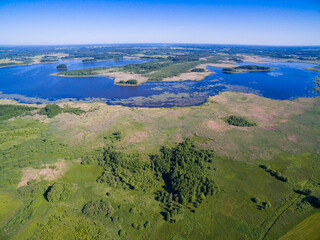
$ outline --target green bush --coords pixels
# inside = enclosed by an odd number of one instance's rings
[[[68,199],[72,192],[72,188],[70,184],[64,183],[54,183],[53,185],[49,187],[45,194],[44,194],[47,200],[47,201],[52,202],[64,201],[64,200]]]
[[[250,127],[255,126],[258,124],[248,121],[248,120],[244,118],[239,116],[232,115],[227,117],[226,116],[225,121],[230,125],[242,127]]]
[[[62,108],[55,104],[49,104],[47,105],[45,106],[47,107],[42,108],[39,112],[40,115],[45,115],[49,118],[53,118],[54,117],[62,112]]]
[[[91,201],[87,203],[83,206],[82,212],[86,215],[90,217],[103,217],[107,216],[112,213],[113,210],[111,205],[107,202],[103,200],[99,200],[101,201]]]

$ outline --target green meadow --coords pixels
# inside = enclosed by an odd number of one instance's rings
[[[106,105],[101,103],[61,103],[57,105],[35,105],[29,106],[7,101],[0,105],[0,170],[0,239],[254,239],[302,239],[317,239],[320,235],[318,224],[320,204],[320,121],[320,98],[298,99],[291,101],[279,101],[262,98],[251,94],[225,92],[210,98],[202,106],[165,109],[132,108]]]

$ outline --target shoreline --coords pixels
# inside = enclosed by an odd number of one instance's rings
[[[313,99],[320,98],[320,96],[304,97],[299,97],[292,99],[283,99],[285,100],[278,99],[274,99],[266,97],[253,93],[248,93],[232,91],[222,91],[217,94],[213,95],[207,97],[206,100],[200,103],[186,106],[174,106],[168,107],[160,106],[162,107],[142,106],[131,106],[124,104],[108,104],[107,101],[111,99],[105,98],[87,98],[87,100],[83,99],[82,100],[73,98],[67,98],[51,101],[47,99],[42,99],[34,97],[28,97],[16,94],[4,94],[0,92],[0,106],[8,104],[21,105],[37,106],[45,104],[53,104],[72,103],[76,103],[81,104],[86,103],[88,104],[101,103],[105,104],[109,106],[113,106],[133,108],[150,108],[154,109],[167,108],[169,109],[174,108],[183,108],[190,107],[190,108],[203,105],[207,102],[212,98],[226,94],[238,94],[246,96],[247,95],[253,95],[265,99],[275,101],[289,101],[291,102],[303,99]]]

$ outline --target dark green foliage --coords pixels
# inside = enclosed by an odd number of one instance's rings
[[[72,188],[70,184],[64,183],[55,183],[51,186],[50,186],[44,194],[45,198],[50,202],[55,202],[67,200],[70,196],[72,192]]]
[[[139,74],[144,74],[152,72],[164,67],[168,66],[171,64],[168,60],[167,62],[147,62],[139,64],[129,64],[124,66],[123,69],[126,71]]]
[[[66,70],[67,69],[67,65],[65,64],[59,64],[59,66],[58,64],[56,68],[59,70]]]
[[[150,190],[156,186],[156,180],[154,179],[153,172],[149,163],[141,161],[139,154],[123,154],[125,153],[115,151],[113,147],[108,147],[104,149],[103,156],[98,160],[100,165],[104,167],[105,171],[97,180],[97,182],[106,183],[110,186],[115,187],[120,187],[126,189],[148,191],[146,190]]]
[[[157,194],[157,199],[162,202],[168,204],[164,207],[167,213],[163,217],[171,222],[175,217],[172,215],[178,214],[181,207],[180,204],[184,205],[191,203],[202,202],[205,196],[212,195],[218,191],[218,188],[214,181],[208,176],[207,171],[206,164],[212,161],[214,155],[212,150],[197,150],[189,139],[172,148],[161,148],[161,154],[153,157],[153,165],[156,172],[161,174],[166,184],[166,191],[159,191]]]
[[[75,70],[61,72],[57,74],[59,75],[72,76],[82,76],[97,75],[96,70],[102,70],[107,68],[102,67],[98,67],[96,68],[91,68]]]
[[[245,71],[269,71],[272,69],[269,67],[260,66],[252,65],[242,65],[244,66],[240,66],[231,68],[224,68],[223,67],[222,72],[227,74],[240,72]]]
[[[104,149],[97,149],[90,153],[88,153],[85,155],[81,157],[81,164],[86,165],[86,164],[88,165],[94,163],[92,162],[97,162],[102,161],[104,154]]]
[[[205,72],[205,69],[201,68],[195,68],[190,71],[192,72]]]
[[[2,120],[6,120],[11,118],[16,117],[29,112],[38,108],[33,107],[18,105],[0,105],[0,121]]]
[[[84,113],[85,113],[85,111],[79,108],[71,108],[67,106],[63,108],[60,107],[56,104],[49,104],[45,106],[47,107],[42,108],[39,112],[40,115],[47,115],[48,118],[52,118],[63,112],[73,114],[80,115]]]
[[[230,125],[242,127],[250,127],[255,126],[258,124],[248,121],[248,120],[244,118],[239,116],[238,116],[233,115],[229,116],[225,118],[225,122],[226,122]]]
[[[264,210],[271,207],[271,203],[269,202],[263,202],[260,204],[261,203],[257,203],[257,208],[260,210]]]
[[[79,108],[76,108],[64,107],[63,110],[64,113],[68,113],[77,115],[81,115],[81,114],[85,113],[85,111]]]
[[[45,63],[50,62],[54,62],[58,61],[58,58],[55,56],[44,56],[40,61],[40,62]]]
[[[111,205],[107,202],[103,200],[99,200],[101,201],[91,201],[87,203],[83,206],[82,212],[86,215],[93,218],[98,217],[105,217],[112,213],[113,210]]]
[[[85,63],[90,63],[95,62],[98,60],[92,59],[83,59],[82,62]]]
[[[288,181],[288,178],[284,176],[281,176],[283,175],[279,172],[275,170],[274,170],[268,166],[264,165],[260,165],[260,168],[264,169],[266,172],[270,173],[270,175],[281,181],[286,182]]]
[[[304,200],[305,202],[306,200],[309,204],[315,208],[320,208],[320,199],[319,197],[311,196],[306,196]]]
[[[131,80],[124,81],[122,80],[117,83],[122,84],[137,85],[138,83],[138,81],[134,79],[129,79]]]
[[[43,198],[43,194],[46,190],[48,187],[47,183],[46,183],[42,181],[30,180],[27,185],[22,187],[18,188],[18,193],[22,196],[26,198]]]
[[[63,111],[62,108],[55,104],[49,104],[47,105],[45,106],[47,107],[42,108],[39,112],[40,115],[45,115],[49,118],[52,118],[59,114]]]
[[[251,199],[251,200],[253,203],[260,204],[260,199],[255,197],[254,197],[252,198]]]

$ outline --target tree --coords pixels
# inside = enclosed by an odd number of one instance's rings
[[[59,70],[67,70],[67,65],[65,64],[59,64],[56,68]]]

